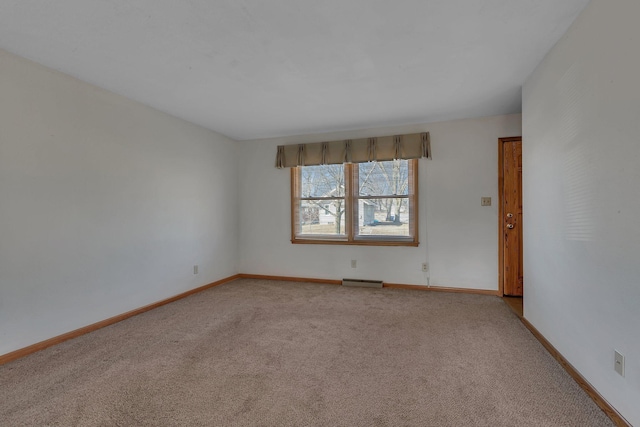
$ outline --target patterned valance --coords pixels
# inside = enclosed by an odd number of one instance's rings
[[[425,157],[431,159],[430,136],[428,132],[410,134],[357,139],[315,143],[286,145],[277,147],[276,168],[283,168],[326,164],[359,163],[373,161],[386,161],[398,159],[411,159]]]

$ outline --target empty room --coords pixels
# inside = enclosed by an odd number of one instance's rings
[[[638,0],[350,0],[338,1],[174,0],[4,0],[0,2],[0,426],[124,426],[640,426],[640,28]]]

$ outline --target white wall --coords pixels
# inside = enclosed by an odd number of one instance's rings
[[[337,279],[345,277],[379,279],[393,283],[425,285],[428,277],[421,270],[421,262],[429,261],[430,267],[430,285],[435,286],[497,290],[497,142],[499,137],[518,136],[521,132],[521,115],[511,115],[485,118],[327,134],[248,141],[241,142],[239,153],[243,163],[239,172],[240,192],[240,271],[244,273]],[[288,169],[278,170],[275,166],[276,145],[417,132],[425,130],[431,133],[433,160],[420,159],[419,175],[419,247],[383,247],[316,245],[293,245],[290,241],[290,173]],[[493,201],[492,207],[480,207],[481,196],[491,196]],[[350,259],[358,260],[356,270],[350,267]]]
[[[233,142],[219,135],[97,88],[0,50],[0,355],[162,299],[236,273],[237,207],[235,175],[236,148]],[[200,275],[192,274],[193,264],[200,265]]]
[[[640,27],[636,22],[640,14],[640,3],[636,0],[593,0],[567,33],[527,81],[523,91],[523,152],[525,316],[632,425],[640,426],[640,95]],[[626,355],[626,378],[621,378],[614,370],[614,348]]]

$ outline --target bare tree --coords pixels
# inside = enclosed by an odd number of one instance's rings
[[[342,220],[345,210],[345,188],[344,165],[325,165],[320,167],[307,167],[302,169],[302,198],[322,197],[322,200],[308,200],[309,203],[315,206],[320,210],[334,217],[335,230],[336,234],[341,234],[343,227]],[[334,209],[328,209],[326,206],[328,201],[330,206],[332,204]]]
[[[383,195],[395,196],[393,195],[404,195],[407,190],[408,184],[408,167],[407,163],[399,160],[384,162],[376,162],[360,168],[361,173],[364,178],[360,178],[360,190],[361,194]],[[393,212],[393,221],[399,223],[402,206],[406,204],[406,198],[395,198],[391,197],[386,199],[376,199],[379,208],[386,210],[386,221],[391,221]]]

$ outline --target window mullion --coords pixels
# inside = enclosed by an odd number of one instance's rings
[[[354,209],[353,203],[354,199],[354,183],[358,182],[357,173],[358,168],[349,163],[350,164],[345,164],[345,171],[344,169],[345,177],[345,217],[347,228],[347,238],[350,243],[354,240],[354,215],[357,215],[357,209]]]

